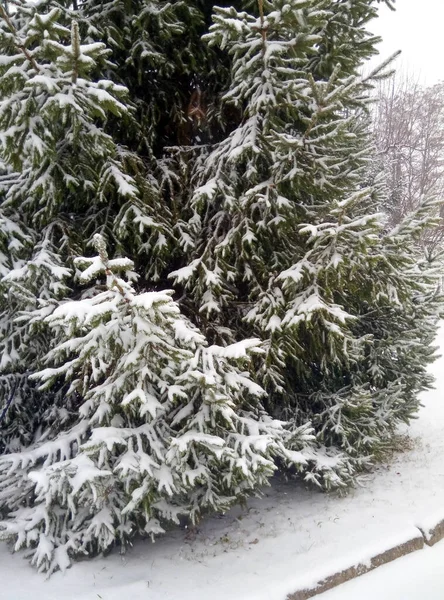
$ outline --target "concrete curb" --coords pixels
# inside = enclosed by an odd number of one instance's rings
[[[287,600],[306,600],[331,589],[339,585],[375,569],[394,560],[423,548],[425,543],[428,545],[432,545],[444,538],[444,518],[431,529],[428,527],[428,535],[424,534],[422,529],[418,527],[418,533],[406,541],[375,555],[367,563],[359,563],[337,572],[317,582],[315,586],[308,588],[297,590],[287,596]]]
[[[425,544],[432,546],[444,538],[444,518],[441,514],[439,517],[431,518],[429,517],[426,522],[417,524],[417,526],[423,536]]]

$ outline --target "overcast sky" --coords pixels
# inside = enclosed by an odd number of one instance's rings
[[[414,75],[424,83],[431,84],[444,79],[444,0],[397,0],[395,13],[384,7],[380,8],[380,18],[370,23],[369,28],[372,32],[382,37],[383,41],[380,46],[380,56],[372,60],[372,65],[377,64],[399,49],[403,50],[402,55],[397,61],[398,65]]]

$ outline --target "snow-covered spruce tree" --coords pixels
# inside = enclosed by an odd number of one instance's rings
[[[104,131],[111,116],[120,119],[120,127],[128,126],[131,116],[126,105],[128,89],[102,76],[111,71],[110,51],[100,42],[81,43],[77,21],[65,26],[67,15],[58,7],[41,14],[34,3],[24,4],[22,9],[1,19],[4,53],[10,57],[5,62],[2,81],[3,97],[2,125],[6,166],[21,173],[17,185],[10,187],[11,202],[6,197],[6,205],[25,195],[30,197],[25,206],[33,216],[33,223],[42,226],[56,218],[70,217],[63,241],[76,233],[81,243],[100,226],[119,249],[126,242],[130,254],[142,253],[150,245],[140,237],[148,227],[151,233],[152,256],[150,276],[154,277],[159,265],[157,259],[168,235],[168,221],[162,219],[156,184],[136,154],[129,152]]]
[[[9,17],[2,7],[0,11],[0,47],[3,55],[0,67],[0,156],[6,173],[1,180],[1,213],[8,225],[2,232],[5,242],[5,257],[8,267],[0,282],[0,351],[2,355],[0,381],[1,432],[0,451],[15,448],[46,432],[48,423],[52,422],[56,429],[60,416],[57,407],[61,397],[55,398],[50,394],[36,396],[28,375],[36,369],[47,349],[48,337],[40,325],[30,328],[29,323],[16,320],[20,313],[44,303],[49,311],[69,292],[69,272],[66,265],[94,231],[106,231],[116,247],[131,246],[131,252],[143,252],[145,240],[140,237],[147,227],[159,233],[151,236],[150,243],[158,247],[160,258],[166,227],[156,203],[157,187],[146,173],[138,157],[120,148],[102,128],[110,113],[123,118],[128,112],[124,102],[125,88],[105,79],[92,80],[90,74],[106,67],[109,53],[102,43],[81,44],[76,23],[70,29],[60,24],[60,10],[54,9],[42,15],[35,3],[24,3]],[[154,272],[158,267],[156,252],[151,252],[151,265]],[[59,407],[65,419],[66,407]]]
[[[97,234],[94,241],[100,256],[75,259],[82,284],[106,276],[106,288],[82,299],[62,303],[48,316],[43,308],[28,314],[32,322],[43,319],[50,327],[53,338],[52,348],[45,358],[46,368],[32,375],[44,391],[63,386],[65,402],[80,405],[76,419],[60,423],[58,434],[51,439],[42,439],[20,452],[6,454],[0,461],[0,502],[9,509],[8,519],[0,522],[0,538],[14,540],[16,549],[25,548],[37,568],[50,571],[68,566],[72,555],[105,550],[117,540],[124,542],[132,536],[145,532],[153,535],[162,531],[162,521],[177,520],[178,514],[185,513],[195,520],[207,509],[224,510],[266,482],[275,469],[275,457],[300,469],[311,460],[312,433],[306,426],[295,432],[268,416],[260,404],[264,391],[242,370],[250,353],[261,352],[257,340],[249,340],[224,347],[207,345],[201,333],[183,317],[168,291],[135,293],[133,263],[127,259],[108,259],[103,238]]]
[[[90,0],[73,4],[67,1],[43,0],[36,5],[32,0],[23,2],[9,19],[24,40],[35,13],[45,16],[56,11],[59,24],[70,28],[73,20],[77,23],[81,38],[86,46],[96,47],[98,42],[104,43],[112,57],[108,61],[104,53],[101,60],[88,64],[88,76],[94,81],[112,80],[126,87],[125,102],[130,106],[131,118],[124,112],[109,110],[101,124],[103,131],[111,136],[123,156],[126,169],[131,171],[139,186],[146,188],[141,203],[125,214],[123,230],[113,237],[107,230],[108,238],[118,244],[125,242],[123,252],[132,257],[150,282],[167,281],[166,276],[180,252],[179,240],[182,245],[190,241],[178,222],[183,217],[181,201],[182,182],[179,174],[188,167],[194,155],[193,145],[222,135],[223,129],[230,125],[220,112],[220,92],[228,78],[228,56],[200,41],[211,19],[212,5],[201,1],[167,3],[162,0],[139,0],[126,4],[116,0],[103,1]],[[178,147],[187,147],[190,154],[180,158],[179,172],[171,166]],[[107,206],[111,220],[118,200],[107,195]],[[121,103],[123,87],[114,86]],[[121,143],[134,152],[122,152]],[[174,234],[171,226],[176,223]]]
[[[389,442],[398,423],[410,419],[418,406],[417,393],[429,383],[424,370],[433,353],[430,346],[437,319],[436,279],[417,268],[417,257],[412,250],[415,232],[425,225],[412,218],[408,227],[384,236],[383,217],[377,214],[379,188],[366,185],[373,148],[369,142],[367,108],[370,80],[359,76],[359,67],[374,51],[375,39],[365,30],[366,23],[376,15],[376,1],[334,2],[319,0],[258,0],[256,10],[239,12],[233,7],[215,8],[214,23],[205,39],[232,56],[231,81],[223,100],[243,113],[236,129],[212,148],[203,150],[194,168],[189,203],[193,216],[187,223],[192,242],[187,265],[170,275],[186,288],[186,301],[196,310],[196,319],[206,332],[220,339],[256,336],[263,340],[267,356],[257,365],[258,380],[269,393],[267,407],[273,414],[294,419],[296,423],[314,422],[320,443],[326,444],[330,452],[346,452],[350,474],[371,463],[377,453]]]

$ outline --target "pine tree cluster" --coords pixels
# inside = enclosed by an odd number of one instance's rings
[[[383,179],[375,172],[369,128],[370,91],[384,68],[365,78],[360,71],[379,41],[366,28],[377,13],[379,0],[235,0],[222,6],[202,0],[74,0],[20,0],[0,7],[0,537],[25,553],[39,570],[65,569],[75,555],[99,553],[139,535],[155,536],[183,514],[195,522],[209,511],[223,511],[260,490],[278,469],[327,490],[347,487],[391,445],[398,424],[414,417],[419,405],[418,393],[432,384],[426,369],[434,357],[433,341],[440,311],[437,256],[421,257],[416,242],[435,221],[436,201],[427,199],[392,230],[385,225]]]

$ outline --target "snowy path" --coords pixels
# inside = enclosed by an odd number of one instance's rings
[[[427,547],[423,550],[401,558],[377,569],[316,597],[316,600],[444,600],[444,579],[443,575],[444,555],[444,540],[431,548]]]
[[[300,484],[277,481],[263,499],[251,501],[246,509],[236,509],[225,515],[208,519],[194,537],[176,528],[154,544],[138,542],[123,558],[117,554],[78,563],[64,574],[58,572],[48,581],[33,571],[20,556],[11,556],[4,545],[0,543],[1,600],[28,600],[31,592],[34,600],[121,600],[122,596],[137,600],[283,600],[288,593],[313,584],[321,578],[368,557],[369,553],[386,548],[387,541],[400,542],[416,531],[415,525],[429,515],[442,514],[444,510],[444,357],[431,367],[437,378],[437,389],[424,395],[425,408],[410,429],[412,449],[396,456],[389,466],[381,465],[369,479],[365,487],[354,490],[346,497],[339,498],[305,490]],[[410,600],[410,596],[398,596],[392,592],[375,596],[380,600]],[[343,587],[319,597],[329,600],[349,598],[340,594]],[[415,553],[442,559],[444,550],[426,550]],[[409,565],[419,558],[413,555],[400,561]],[[437,341],[444,350],[444,327]],[[364,599],[357,591],[354,598]],[[435,598],[420,593],[427,600]]]

